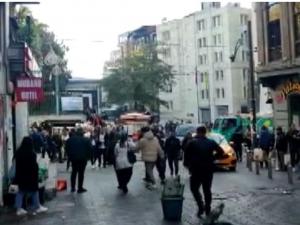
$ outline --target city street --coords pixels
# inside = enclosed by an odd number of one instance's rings
[[[86,174],[85,186],[89,191],[84,194],[72,194],[68,191],[58,193],[56,198],[45,205],[49,208],[49,212],[35,216],[17,218],[13,212],[1,216],[0,221],[0,225],[15,225],[19,224],[26,225],[113,225],[145,224],[147,225],[170,224],[201,224],[195,215],[197,210],[188,186],[188,175],[183,168],[181,170],[182,176],[186,184],[184,205],[182,223],[169,223],[163,220],[160,199],[160,188],[154,191],[150,191],[145,188],[142,180],[144,172],[143,164],[139,162],[135,165],[133,177],[129,186],[129,192],[126,197],[118,191],[114,172],[112,167],[105,169],[92,169],[89,165]],[[300,217],[299,211],[300,203],[300,182],[297,180],[293,186],[287,184],[287,176],[285,173],[275,172],[273,181],[268,180],[266,171],[262,171],[261,175],[257,176],[254,172],[250,173],[242,162],[239,167],[237,172],[217,172],[215,175],[213,189],[213,206],[223,201],[225,205],[224,213],[219,220],[236,225],[299,225]],[[69,179],[69,173],[65,172],[65,167],[59,164],[59,178],[65,177]]]

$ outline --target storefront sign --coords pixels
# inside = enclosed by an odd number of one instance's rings
[[[41,102],[44,98],[44,94],[42,84],[42,79],[40,78],[32,78],[25,77],[27,78],[21,78],[17,79],[16,90],[16,100],[19,102]]]
[[[283,102],[288,96],[289,94],[298,93],[300,94],[300,82],[289,82],[285,84],[277,91],[277,95],[275,96],[275,100],[279,103]]]

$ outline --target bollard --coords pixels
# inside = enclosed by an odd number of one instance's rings
[[[287,168],[288,178],[288,182],[289,184],[293,184],[293,172],[291,164],[289,164]]]
[[[256,159],[255,164],[256,175],[259,175],[260,173],[260,165],[259,160],[258,162]]]
[[[272,174],[273,170],[272,172],[273,167],[272,169],[273,166],[272,161],[270,158],[268,161],[268,177],[269,179],[273,179],[273,172]]]

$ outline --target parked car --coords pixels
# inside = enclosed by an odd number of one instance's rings
[[[177,126],[175,132],[176,137],[182,142],[185,136],[190,132],[193,134],[196,133],[196,129],[201,125],[199,124],[184,124]]]

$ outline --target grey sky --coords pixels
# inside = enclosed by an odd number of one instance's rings
[[[117,48],[117,39],[119,34],[135,29],[143,25],[152,25],[159,24],[163,18],[172,19],[179,18],[196,11],[200,10],[201,1],[197,0],[143,0],[49,0],[41,0],[39,5],[34,5],[30,6],[34,17],[38,18],[40,21],[49,25],[49,29],[55,33],[58,39],[72,39],[63,41],[70,49],[67,55],[69,66],[74,77],[99,78],[101,77],[104,62],[109,59],[110,52]],[[251,2],[241,3],[245,7],[251,7]]]

